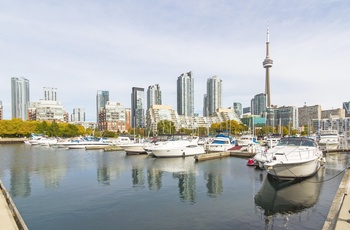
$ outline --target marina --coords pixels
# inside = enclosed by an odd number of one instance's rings
[[[305,187],[314,192],[313,200],[308,198],[309,194],[301,192],[294,198],[287,195],[281,196],[292,200],[287,205],[281,202],[262,204],[261,200],[269,200],[264,194],[270,190],[280,193],[276,186],[276,181],[270,181],[266,171],[246,166],[246,158],[230,156],[197,162],[194,157],[162,158],[151,157],[146,154],[136,155],[128,155],[123,151],[116,151],[69,149],[52,148],[43,146],[31,146],[20,144],[5,145],[1,145],[0,179],[7,189],[29,229],[115,229],[115,225],[123,229],[243,229],[322,229],[326,221],[346,168],[350,161],[348,153],[326,154],[326,165],[321,168],[315,176],[287,187],[277,182],[277,186],[284,186],[283,194],[295,194],[293,190]],[[309,200],[309,203],[300,209],[297,200]]]

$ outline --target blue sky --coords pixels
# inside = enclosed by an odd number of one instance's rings
[[[146,92],[149,85],[160,84],[163,96],[163,104],[170,105],[176,110],[176,79],[184,72],[192,71],[195,83],[195,112],[202,114],[203,95],[206,91],[206,80],[217,74],[223,81],[223,107],[232,106],[233,102],[241,102],[245,108],[250,106],[250,100],[256,95],[265,91],[265,71],[261,64],[265,57],[266,25],[269,20],[270,40],[270,56],[275,61],[271,71],[271,104],[282,106],[322,105],[322,109],[342,108],[342,102],[350,101],[349,85],[350,65],[350,0],[305,0],[301,1],[279,0],[273,1],[249,0],[245,1],[221,0],[172,1],[168,0],[136,0],[100,1],[84,0],[68,1],[62,0],[48,1],[0,0],[0,96],[4,109],[4,119],[11,119],[11,77],[24,77],[30,80],[30,101],[38,101],[43,98],[43,87],[55,87],[58,91],[58,99],[64,106],[69,114],[77,107],[86,108],[87,121],[95,121],[97,90],[109,90],[111,101],[119,102],[126,107],[131,107],[131,87],[144,87]]]

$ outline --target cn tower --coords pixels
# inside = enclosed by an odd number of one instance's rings
[[[263,62],[263,66],[266,70],[266,78],[265,87],[266,103],[266,107],[269,108],[271,107],[271,103],[270,86],[270,68],[271,68],[273,64],[273,60],[270,58],[269,51],[269,28],[267,23],[267,30],[266,47],[266,57]]]

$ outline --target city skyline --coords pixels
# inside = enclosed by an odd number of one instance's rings
[[[348,73],[347,62],[350,49],[349,32],[349,14],[350,4],[346,1],[316,1],[308,0],[301,3],[275,1],[265,2],[256,0],[247,2],[222,1],[218,2],[202,1],[173,2],[153,1],[151,11],[144,1],[121,1],[108,3],[85,1],[51,3],[43,2],[36,3],[9,1],[3,2],[0,10],[1,30],[6,35],[0,38],[1,55],[0,60],[0,98],[3,108],[3,119],[11,119],[11,94],[10,79],[24,77],[30,81],[30,101],[37,101],[43,99],[42,88],[48,86],[57,88],[59,99],[70,115],[74,108],[86,108],[86,121],[95,121],[96,111],[95,97],[97,89],[109,91],[111,100],[119,102],[126,107],[130,107],[130,93],[133,86],[146,88],[150,85],[159,84],[163,93],[162,104],[171,106],[176,110],[176,79],[181,73],[192,71],[195,80],[194,97],[195,113],[202,114],[203,104],[203,96],[206,91],[206,79],[217,74],[223,81],[223,97],[222,108],[233,106],[233,102],[241,102],[244,108],[250,106],[250,100],[256,95],[265,92],[265,71],[262,66],[262,62],[266,56],[266,22],[269,21],[269,33],[270,51],[274,64],[270,71],[271,97],[271,104],[281,106],[321,105],[323,109],[341,108],[343,102],[347,102],[350,98],[347,92]]]

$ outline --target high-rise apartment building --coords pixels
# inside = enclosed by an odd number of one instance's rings
[[[298,117],[299,127],[306,125],[310,125],[311,120],[315,119],[320,120],[321,118],[321,112],[322,110],[320,105],[309,106],[305,105],[303,107],[299,107],[298,110]]]
[[[162,104],[162,100],[160,87],[159,84],[155,84],[148,87],[147,94],[147,110],[153,105],[160,105]]]
[[[129,130],[129,122],[127,122],[127,116],[126,109],[120,104],[121,103],[108,101],[104,109],[101,110],[101,115],[103,112],[103,116],[101,116],[99,127],[102,127],[102,130],[106,130],[114,132],[125,132]]]
[[[216,111],[221,108],[222,104],[222,80],[217,77],[218,76],[213,76],[212,78],[208,78],[207,81],[207,92],[204,97],[204,106],[203,115],[206,116],[213,116]]]
[[[49,87],[43,87],[44,91],[44,100],[47,101],[57,101],[57,88]]]
[[[194,115],[194,79],[192,76],[192,72],[190,71],[191,72],[181,74],[178,78],[177,81],[177,111],[179,115],[192,116]]]
[[[29,80],[22,77],[20,78],[13,77],[12,79],[11,77],[11,92],[12,112],[12,118],[20,118],[23,120],[28,120],[28,108],[30,99],[29,84]]]
[[[243,111],[242,104],[237,102],[234,102],[233,104],[233,108],[236,113],[240,119],[242,117]]]
[[[83,108],[75,108],[74,107],[73,112],[71,115],[71,121],[74,122],[85,122],[86,115],[85,114],[85,109]]]
[[[3,118],[3,110],[2,101],[0,101],[0,120],[4,119]]]
[[[58,101],[39,100],[41,101],[37,102],[32,102],[29,107],[28,112],[30,119],[30,120],[45,121],[49,121],[64,122],[68,122],[68,114],[65,110],[64,106]]]
[[[350,101],[348,102],[343,102],[343,108],[345,111],[345,115],[346,117],[350,117]]]
[[[266,95],[262,93],[254,96],[254,97],[251,101],[251,114],[254,115],[258,115],[263,116],[266,111]]]
[[[131,101],[131,123],[133,128],[142,128],[145,126],[144,109],[144,88],[134,87],[132,88]]]
[[[99,116],[101,109],[103,109],[109,100],[109,91],[98,90],[97,92],[96,99],[96,113],[97,125],[100,121]]]

